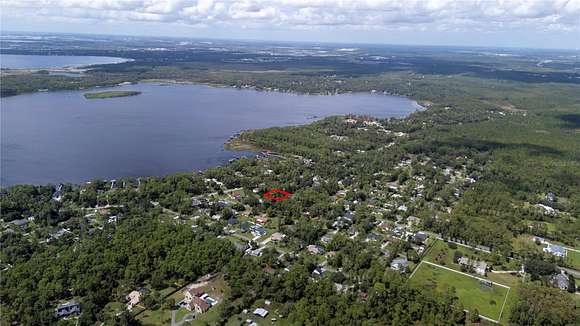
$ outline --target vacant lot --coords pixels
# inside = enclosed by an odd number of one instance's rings
[[[448,270],[425,263],[422,263],[410,281],[411,283],[421,287],[426,287],[443,291],[451,287],[455,288],[457,296],[466,309],[470,310],[477,309],[481,315],[496,320],[500,318],[500,313],[505,300],[508,293],[508,289],[498,285],[488,286],[481,284],[479,280],[453,271]]]

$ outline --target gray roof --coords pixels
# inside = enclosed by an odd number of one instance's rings
[[[23,226],[28,224],[30,222],[26,219],[17,219],[19,220],[14,220],[9,223],[17,226]]]

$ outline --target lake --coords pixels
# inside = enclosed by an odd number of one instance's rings
[[[2,54],[0,57],[0,68],[11,69],[46,69],[53,68],[76,67],[98,64],[110,64],[128,61],[128,59],[112,57],[88,56],[63,56],[31,55],[20,55]]]
[[[342,115],[351,113],[379,117],[402,117],[421,108],[418,104],[406,98],[374,94],[348,94],[329,96],[303,95],[212,87],[200,85],[175,85],[138,84],[120,87],[91,89],[100,91],[111,90],[134,90],[143,92],[138,96],[93,100],[83,98],[84,91],[65,91],[28,94],[0,99],[1,127],[1,185],[6,186],[23,183],[38,184],[66,182],[81,183],[97,177],[107,179],[125,176],[157,176],[177,172],[194,171],[226,163],[229,159],[250,154],[223,150],[223,145],[232,135],[242,130],[309,123],[314,115],[319,118],[334,115]]]

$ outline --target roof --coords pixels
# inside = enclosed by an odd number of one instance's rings
[[[199,306],[202,311],[207,311],[210,307],[210,305],[205,301],[198,297],[194,296],[189,304],[190,308],[191,307]]]
[[[483,270],[487,269],[487,263],[483,261],[477,261],[477,262],[473,264],[474,268],[479,269],[477,268],[481,269],[485,269]]]
[[[568,287],[569,281],[568,276],[562,273],[560,273],[554,277],[554,285],[558,287],[563,289]]]
[[[407,266],[409,263],[407,259],[408,258],[396,258],[391,262],[391,266],[398,265],[400,265]]]
[[[266,310],[262,308],[259,308],[255,309],[253,313],[256,315],[257,315],[263,318],[266,317],[269,312]]]
[[[8,223],[18,226],[23,226],[28,224],[30,222],[26,219],[17,219],[19,220],[14,220]]]
[[[557,245],[551,245],[547,248],[550,252],[554,253],[558,253],[565,254],[566,252],[565,248],[561,246]]]
[[[67,308],[65,307],[75,306],[80,304],[77,300],[73,299],[73,300],[58,305],[57,308],[58,309]]]
[[[204,291],[200,288],[191,288],[187,290],[186,289],[185,293],[189,293],[192,297],[198,297],[202,295],[203,295]]]
[[[273,234],[272,233],[271,239],[274,241],[279,241],[283,240],[286,236],[287,235],[277,232]]]
[[[420,240],[423,241],[427,239],[428,238],[428,234],[424,232],[420,231],[415,234],[415,238]]]
[[[312,253],[324,253],[324,249],[320,246],[316,245],[309,245],[307,248],[308,251]]]

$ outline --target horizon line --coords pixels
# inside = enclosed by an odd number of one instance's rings
[[[251,43],[266,43],[270,42],[273,43],[316,44],[339,45],[379,46],[421,47],[444,48],[468,48],[518,50],[538,50],[543,51],[550,50],[572,52],[579,52],[580,48],[558,48],[536,47],[510,46],[471,45],[445,44],[416,44],[388,43],[347,42],[318,41],[298,40],[280,40],[264,38],[236,38],[214,37],[190,36],[149,35],[123,34],[102,34],[86,32],[60,32],[40,31],[6,30],[0,30],[0,39],[12,33],[29,33],[49,35],[75,35],[92,36],[115,37],[128,37],[148,39],[158,38],[192,40],[205,40],[228,41]]]

